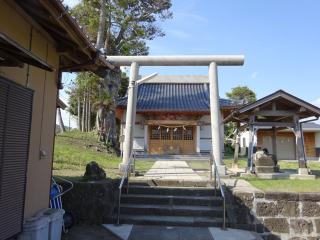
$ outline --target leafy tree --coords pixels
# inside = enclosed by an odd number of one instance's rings
[[[77,116],[78,120],[78,128],[83,131],[90,131],[93,126],[95,114],[94,113],[96,109],[97,103],[102,99],[102,101],[106,101],[110,100],[105,96],[101,97],[96,93],[99,91],[99,87],[100,78],[96,75],[90,72],[84,72],[78,74],[73,85],[66,91],[69,96],[69,110],[72,115]]]
[[[233,87],[231,91],[226,93],[226,95],[229,99],[238,100],[243,100],[245,104],[246,103],[249,103],[255,101],[256,101],[256,94],[250,89],[246,86],[238,86],[234,88]]]
[[[107,55],[148,55],[148,48],[146,44],[146,40],[153,40],[155,37],[164,36],[164,32],[157,26],[156,22],[159,20],[164,20],[172,17],[172,14],[169,10],[171,6],[171,0],[100,0],[83,0],[72,9],[72,13],[84,27],[89,36],[93,41],[97,41],[97,33],[104,37],[104,46]],[[96,44],[99,49],[101,46],[101,38],[99,38]]]
[[[226,147],[230,148],[231,150],[231,147],[235,149],[234,154],[234,164],[237,164],[238,159],[239,147],[239,135],[240,133],[237,124],[233,122],[228,122],[230,123],[225,124],[225,134],[224,138]],[[229,99],[238,100],[242,100],[244,104],[256,101],[256,96],[255,92],[254,92],[246,86],[238,86],[234,88],[233,87],[231,91],[226,93],[226,95]]]
[[[146,41],[159,37],[164,36],[164,32],[155,24],[160,20],[165,20],[172,17],[172,13],[170,12],[171,0],[83,0],[71,10],[72,14],[84,28],[92,41],[96,42],[96,47],[107,55],[147,55],[149,50]],[[115,99],[125,95],[128,83],[127,77],[119,71],[110,71],[102,80],[89,73],[82,73],[78,75],[75,85],[69,90],[70,98],[70,109],[72,113],[78,117],[78,122],[79,128],[85,131],[90,130],[93,125],[91,119],[98,115],[100,120],[100,113],[108,113],[102,116],[108,118],[107,122],[116,122],[109,119],[114,117],[114,113]],[[99,133],[102,126],[97,126]],[[100,123],[100,121],[95,122]]]

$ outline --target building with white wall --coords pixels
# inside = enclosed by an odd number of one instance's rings
[[[208,76],[194,75],[161,75],[150,80],[138,86],[138,91],[135,123],[134,128],[134,133],[133,151],[149,154],[178,154],[185,155],[211,152],[211,135],[210,114],[209,83]],[[121,122],[120,135],[123,135],[125,126],[127,96],[118,101],[116,112],[116,116]],[[237,107],[238,102],[226,99],[220,99],[220,119],[226,116]],[[221,137],[223,142],[224,132],[224,126],[221,124]]]
[[[302,124],[303,133],[304,137],[306,157],[311,160],[318,160],[320,156],[320,124],[310,122]],[[277,155],[279,160],[292,160],[296,159],[296,150],[295,137],[293,131],[289,129],[285,129],[277,132]],[[268,148],[269,153],[273,154],[272,143],[272,136],[271,129],[265,128],[260,128],[254,138],[254,146],[261,149]],[[240,142],[240,155],[245,155],[248,147],[249,147],[249,131],[245,131],[241,133]]]

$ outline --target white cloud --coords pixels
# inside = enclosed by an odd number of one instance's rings
[[[64,0],[63,3],[63,4],[67,5],[71,8],[78,4],[80,1],[81,0]]]
[[[204,23],[209,21],[204,17],[200,15],[192,13],[183,13],[179,12],[181,13],[176,13],[175,16],[179,17],[179,16],[183,18],[188,18],[189,22],[190,20],[193,21],[201,22]]]
[[[185,39],[190,37],[190,34],[184,31],[176,29],[170,29],[168,30],[167,31],[168,35],[172,35],[173,36],[181,39]]]
[[[320,98],[317,99],[311,103],[314,105],[320,107]]]
[[[318,107],[320,107],[320,96],[319,98],[311,102],[312,104]],[[315,122],[315,123],[320,124],[320,119],[316,121]]]
[[[256,77],[257,77],[259,73],[255,71],[255,73],[254,71],[251,75],[251,79],[256,79]]]

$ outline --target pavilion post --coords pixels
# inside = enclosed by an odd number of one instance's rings
[[[276,136],[277,132],[276,127],[272,127],[272,146],[273,154],[276,160],[277,160],[277,143],[276,138],[277,140]]]
[[[211,138],[212,136],[211,148],[213,156],[213,158],[216,164],[219,169],[218,170],[220,174],[225,175],[226,171],[225,166],[222,166],[222,159],[221,148],[222,150],[221,134],[220,125],[221,127],[220,120],[220,110],[219,101],[218,80],[217,65],[215,62],[211,62],[209,66],[209,73],[210,95],[210,106],[211,128]]]
[[[237,125],[236,128],[235,139],[235,143],[234,158],[232,168],[238,168],[238,162],[240,146],[240,123],[238,122],[235,124]]]
[[[249,142],[248,153],[247,170],[250,170],[251,173],[253,170],[253,161],[254,143],[255,131],[254,126],[255,116],[253,115],[254,116],[250,116],[249,127]]]
[[[295,115],[294,118],[294,123],[295,127],[294,127],[296,142],[296,147],[297,157],[296,155],[299,165],[299,174],[308,174],[305,156],[304,153],[303,139],[302,138],[303,136],[301,127],[298,116]]]
[[[254,170],[252,168],[252,163],[253,147],[254,133],[253,129],[253,125],[251,124],[250,123],[249,130],[249,139],[248,154],[247,165],[247,169],[250,169],[250,171]]]
[[[134,61],[131,65],[129,82],[128,91],[127,101],[126,120],[125,131],[124,136],[123,153],[123,157],[122,162],[119,167],[121,171],[125,171],[124,170],[127,166],[129,164],[133,142],[133,129],[135,117],[135,105],[134,107],[135,101],[135,89],[136,85],[135,81],[138,79],[139,65],[135,62]]]

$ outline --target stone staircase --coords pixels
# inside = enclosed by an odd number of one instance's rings
[[[172,226],[184,226],[221,227],[223,223],[223,200],[218,189],[216,196],[213,187],[199,187],[159,186],[152,186],[134,183],[130,185],[130,186],[128,195],[124,189],[121,199],[121,206],[120,223],[131,224],[139,224],[144,225],[146,224]]]

